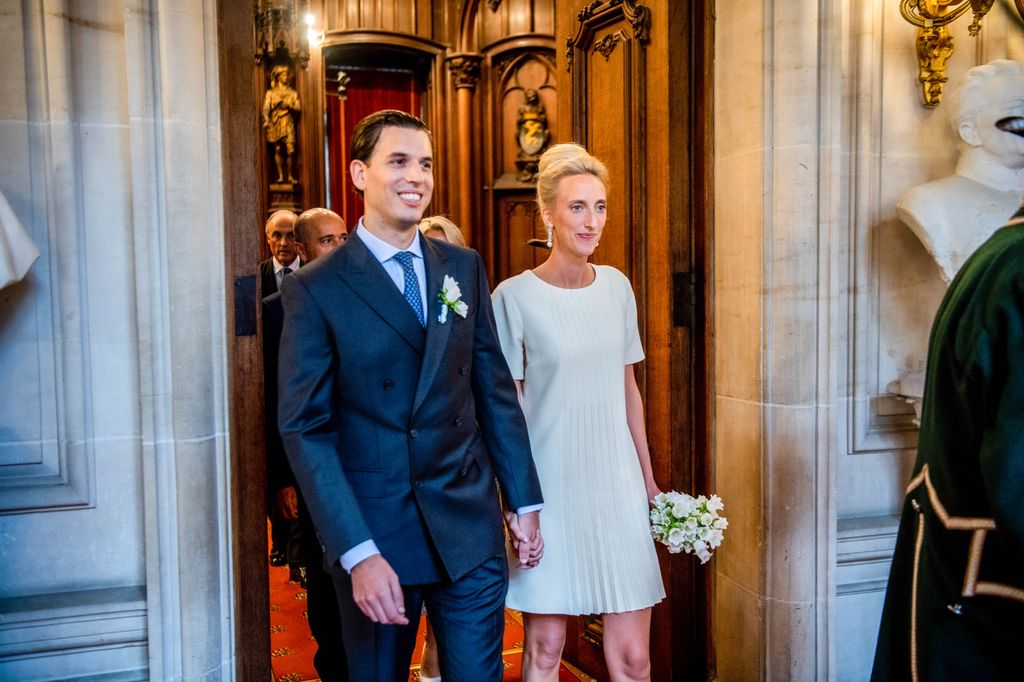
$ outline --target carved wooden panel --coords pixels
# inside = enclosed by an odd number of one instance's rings
[[[433,38],[434,28],[433,22],[434,14],[432,0],[322,0],[322,11],[317,15],[323,17],[326,30],[342,30],[371,29],[418,35],[424,38]]]
[[[475,47],[484,52],[488,47],[506,39],[510,36],[535,34],[554,35],[554,0],[503,0],[497,3],[492,0],[474,0],[477,4],[475,30]]]
[[[497,207],[497,233],[502,236],[497,241],[497,254],[493,285],[509,277],[535,267],[546,259],[548,252],[545,248],[528,245],[527,241],[532,238],[542,238],[546,233],[542,227],[536,202],[531,194],[525,193],[500,197]]]
[[[494,134],[496,176],[520,173],[516,163],[520,148],[518,141],[517,122],[520,110],[528,106],[526,99],[529,93],[536,93],[543,109],[549,135],[544,148],[554,142],[551,135],[557,124],[557,96],[554,71],[554,54],[550,50],[533,50],[523,53],[504,55],[492,63],[497,78],[496,91],[498,115],[492,123],[495,127]]]

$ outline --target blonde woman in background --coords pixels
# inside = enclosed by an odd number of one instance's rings
[[[446,217],[438,215],[425,218],[420,221],[420,229],[426,236],[455,244],[455,245],[464,247],[468,246],[459,227]]]
[[[419,227],[422,233],[428,237],[450,242],[465,247],[466,242],[460,229],[450,220],[443,216],[431,216],[421,220]],[[425,626],[425,638],[421,657],[420,682],[441,682],[441,676],[436,642],[428,616]]]
[[[614,267],[589,263],[606,224],[608,172],[603,164],[578,145],[561,144],[548,149],[540,159],[537,190],[539,207],[552,249],[545,263],[501,283],[493,292],[494,312],[502,348],[519,390],[544,499],[545,559],[535,568],[521,571],[512,560],[506,606],[524,612],[523,682],[556,681],[569,615],[603,614],[605,660],[613,681],[650,680],[649,642],[652,607],[666,596],[648,521],[649,501],[659,490],[652,473],[640,393],[634,375],[634,365],[645,358],[638,333],[636,304],[629,280]]]

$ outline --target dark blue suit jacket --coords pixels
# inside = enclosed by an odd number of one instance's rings
[[[428,306],[426,331],[421,327],[407,301],[358,236],[284,280],[282,295],[287,318],[280,347],[280,430],[292,468],[328,557],[335,558],[365,540],[372,538],[403,584],[420,584],[447,578],[455,580],[503,550],[504,537],[495,477],[511,509],[543,502],[516,390],[498,341],[483,264],[477,252],[419,236],[425,261]],[[437,297],[445,274],[455,278],[470,309],[465,319],[450,312],[444,325],[439,322],[440,304]]]

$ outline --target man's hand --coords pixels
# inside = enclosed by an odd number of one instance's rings
[[[518,553],[518,568],[527,569],[537,566],[543,555],[544,544],[539,527],[539,512],[530,512],[522,516],[508,510],[505,515],[513,548]]]
[[[370,557],[358,563],[351,572],[353,599],[362,612],[374,623],[404,625],[410,623],[405,615],[404,596],[396,574],[384,558],[379,554]]]
[[[298,517],[298,501],[296,488],[292,485],[278,490],[276,496],[276,500],[279,512],[286,520],[296,520]]]

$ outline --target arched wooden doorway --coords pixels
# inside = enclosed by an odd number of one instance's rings
[[[641,372],[656,474],[663,487],[707,491],[710,420],[710,291],[701,284],[710,280],[711,171],[711,0],[682,3],[667,0],[588,2],[581,0],[427,1],[394,4],[409,11],[385,13],[377,0],[324,0],[313,4],[316,15],[341,27],[325,33],[324,49],[311,55],[303,93],[309,103],[302,132],[309,205],[327,204],[331,179],[341,175],[326,144],[327,88],[337,88],[337,71],[330,71],[331,48],[356,59],[362,49],[402,55],[421,65],[406,69],[427,95],[418,104],[434,130],[439,182],[431,212],[450,212],[463,222],[472,242],[484,255],[493,279],[531,265],[522,239],[532,231],[529,182],[502,186],[498,181],[509,171],[508,113],[526,86],[549,92],[552,141],[581,140],[611,165],[615,238],[603,243],[597,260],[615,265],[633,278],[641,308],[647,357]],[[255,337],[244,334],[253,302],[246,299],[244,281],[261,258],[258,235],[264,215],[258,154],[260,94],[246,65],[252,65],[253,5],[222,0],[218,4],[227,272],[232,285],[229,361],[239,679],[266,679],[269,657],[267,603],[253,595],[266,594],[262,428],[260,351]],[[705,679],[713,674],[713,652],[708,637],[710,575],[690,557],[662,557],[669,598],[654,611],[654,679]],[[580,618],[568,640],[567,657],[600,676],[600,623]]]

